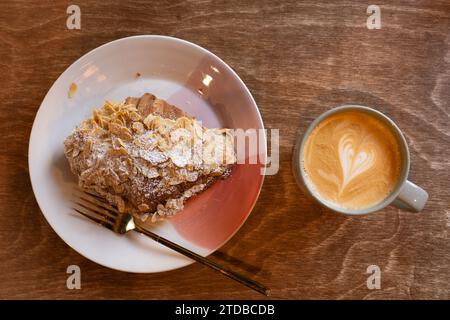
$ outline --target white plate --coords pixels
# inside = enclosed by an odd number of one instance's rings
[[[204,125],[211,127],[252,128],[263,129],[263,124],[256,105],[250,93],[234,71],[215,55],[196,45],[179,39],[162,36],[135,36],[110,42],[91,51],[72,64],[56,81],[48,92],[37,113],[31,133],[29,149],[29,168],[32,185],[39,206],[52,228],[67,244],[87,258],[100,264],[114,269],[131,272],[158,272],[178,268],[193,262],[137,233],[119,236],[79,216],[71,209],[73,201],[72,191],[77,180],[71,172],[63,152],[63,141],[82,120],[90,116],[93,109],[102,105],[105,99],[120,101],[129,96],[139,96],[148,91],[176,105],[188,113],[203,121]],[[229,179],[218,183],[204,193],[189,202],[187,208],[175,219],[167,220],[152,227],[153,231],[202,255],[208,255],[225,243],[242,225],[256,202],[264,178],[253,166],[241,165]],[[69,87],[74,82],[78,89],[71,99],[68,95]],[[265,160],[266,149],[259,151],[261,160]]]

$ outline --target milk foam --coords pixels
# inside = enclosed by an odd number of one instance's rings
[[[399,176],[401,158],[399,144],[391,129],[378,119],[366,113],[359,111],[346,111],[331,116],[320,123],[312,132],[307,140],[304,151],[304,168],[309,180],[316,190],[325,200],[346,208],[359,209],[368,207],[382,201],[392,190],[395,186]]]
[[[374,152],[370,149],[357,151],[356,141],[350,135],[346,133],[340,138],[338,146],[339,158],[341,166],[343,173],[343,178],[341,183],[339,187],[339,192],[341,193],[348,183],[352,181],[355,177],[371,168],[374,162]]]

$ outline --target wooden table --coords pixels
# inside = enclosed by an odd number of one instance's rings
[[[411,4],[407,1],[381,1],[381,30],[370,30],[366,27],[367,5],[354,1],[324,2],[275,1],[79,1],[81,12],[81,30],[67,30],[66,25],[68,1],[40,1],[3,1],[0,7],[0,45],[1,102],[0,125],[0,298],[77,298],[191,299],[195,298],[256,299],[262,296],[196,263],[183,269],[157,274],[128,274],[107,269],[85,259],[65,244],[50,227],[39,209],[31,188],[27,164],[28,141],[33,120],[40,104],[53,82],[76,59],[97,46],[118,38],[140,34],[164,34],[192,41],[217,54],[237,72],[250,89],[260,109],[266,128],[280,128],[280,172],[266,178],[258,203],[244,226],[213,258],[241,268],[272,288],[272,298],[307,299],[450,298],[450,25],[450,4],[447,0]],[[295,184],[290,164],[297,133],[320,112],[335,105],[349,102],[364,104],[380,109],[392,117],[404,131],[411,150],[412,170],[410,178],[430,192],[430,199],[423,213],[409,213],[390,207],[375,214],[358,217],[348,217],[323,210],[304,197]],[[80,265],[82,272],[82,290],[66,289],[66,267],[72,264]],[[369,290],[366,285],[368,266],[375,264],[381,268],[381,289]]]

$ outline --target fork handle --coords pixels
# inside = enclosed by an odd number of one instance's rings
[[[155,241],[179,253],[200,263],[220,272],[228,277],[245,285],[267,296],[269,295],[269,289],[265,287],[261,284],[248,278],[221,265],[211,260],[200,255],[181,246],[154,233],[140,226],[136,226],[134,230],[143,234],[151,238]]]

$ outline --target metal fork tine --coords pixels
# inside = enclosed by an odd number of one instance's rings
[[[109,214],[105,213],[107,211],[100,208],[94,208],[87,206],[84,204],[79,202],[75,202],[76,204],[89,212],[99,215],[100,217],[113,224],[115,223],[116,217]]]
[[[110,223],[97,217],[94,217],[89,214],[86,213],[82,211],[75,208],[72,208],[78,213],[79,213],[89,219],[111,230],[115,230],[113,229],[113,225]]]
[[[96,198],[92,198],[92,201],[99,205],[100,206],[116,214],[118,214],[120,213],[118,209],[114,207],[105,201],[105,199],[100,200]],[[89,197],[88,194],[87,196]]]
[[[104,197],[103,197],[96,193],[92,191],[87,190],[83,190],[83,193],[87,194],[95,198],[100,201],[105,202],[105,201]]]
[[[96,209],[101,211],[105,214],[113,218],[114,218],[117,216],[118,210],[117,212],[110,209],[106,205],[95,200],[93,200],[80,196],[78,200],[82,200],[88,204]]]
[[[105,199],[96,194],[89,191],[86,191],[76,190],[78,194],[74,195],[94,205],[96,205],[102,207],[107,210],[112,211],[110,212],[118,214],[120,213],[117,208],[114,207],[108,203],[107,203]]]

